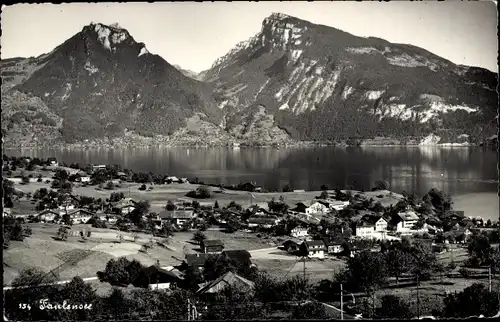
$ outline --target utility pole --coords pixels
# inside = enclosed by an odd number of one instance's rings
[[[488,273],[489,285],[489,293],[493,292],[492,291],[492,280],[491,269],[491,265],[488,269]]]
[[[303,278],[305,282],[306,279],[306,258],[307,257],[303,256]]]
[[[341,299],[340,297],[341,305],[340,303],[341,316],[341,320],[345,319],[343,317],[343,285],[341,282],[340,287],[341,292],[340,290]]]
[[[187,310],[188,308],[188,313],[187,320],[190,321],[191,321],[191,303],[189,298],[188,300],[188,305]]]
[[[419,276],[417,273],[417,290],[416,288],[417,294],[417,318],[420,319],[420,307],[419,290]]]

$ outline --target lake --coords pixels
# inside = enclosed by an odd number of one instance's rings
[[[281,189],[288,183],[294,189],[319,190],[321,185],[325,184],[331,189],[351,186],[357,189],[370,190],[376,180],[383,179],[390,183],[391,189],[396,192],[408,191],[420,196],[435,187],[454,195],[461,195],[471,193],[497,192],[498,180],[496,151],[491,149],[473,148],[417,147],[371,147],[349,148],[322,147],[314,148],[248,149],[214,148],[175,148],[90,149],[35,150],[31,149],[5,150],[6,155],[40,157],[44,158],[55,156],[60,162],[73,163],[117,164],[135,171],[151,172],[191,178],[196,177],[207,183],[235,184],[251,180],[268,189]]]

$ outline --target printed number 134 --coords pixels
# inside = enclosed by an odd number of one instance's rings
[[[19,309],[26,310],[31,310],[31,305],[29,304],[23,303],[19,303]]]

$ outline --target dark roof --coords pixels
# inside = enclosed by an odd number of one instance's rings
[[[230,271],[229,271],[215,280],[207,283],[202,286],[197,292],[197,294],[212,293],[217,293],[221,291],[226,287],[231,286],[241,291],[246,292],[250,291],[254,287],[254,283]]]
[[[342,245],[346,242],[344,238],[341,236],[336,236],[333,238],[327,238],[329,237],[323,238],[323,240],[324,244],[328,246],[338,245]]]
[[[227,250],[222,252],[222,254],[224,254],[229,258],[237,261],[244,262],[250,260],[251,256],[251,254],[246,250]]]
[[[196,254],[188,254],[185,256],[186,260],[185,260],[188,265],[191,266],[195,266],[200,267],[198,266],[203,266],[208,258],[213,255],[210,254],[198,253]]]
[[[175,279],[183,279],[181,275],[181,274],[178,273],[174,271],[169,271],[162,268],[160,268],[154,265],[148,267],[143,269],[140,274],[146,277],[157,277],[160,275],[171,277]]]
[[[52,213],[56,215],[59,215],[59,213],[54,210],[50,209],[46,209],[48,210],[45,210],[37,214],[36,216],[38,216],[48,213]]]
[[[209,246],[222,246],[225,244],[220,240],[203,240],[202,243],[202,245],[206,247]]]
[[[304,241],[304,243],[307,247],[314,246],[323,246],[324,248],[325,244],[323,240],[312,240],[310,241]]]
[[[363,226],[372,226],[376,224],[376,222],[382,219],[386,220],[386,219],[380,216],[366,215],[361,218],[361,221]]]

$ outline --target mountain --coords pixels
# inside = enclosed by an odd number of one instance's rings
[[[40,127],[48,126],[59,131],[61,140],[68,143],[107,137],[121,137],[130,132],[149,137],[157,135],[169,136],[178,131],[185,131],[189,119],[194,118],[201,124],[206,124],[216,132],[221,131],[214,124],[220,122],[221,112],[212,94],[212,89],[208,85],[185,76],[174,67],[159,56],[149,53],[144,44],[135,41],[128,31],[116,25],[109,26],[98,23],[92,23],[49,53],[35,58],[19,58],[9,59],[1,61],[2,89],[2,131],[14,141],[19,133],[19,127],[27,129],[26,124],[32,125],[35,120]],[[43,120],[34,119],[31,112],[45,115]]]
[[[204,76],[204,74],[203,73],[199,73],[189,70],[184,69],[180,66],[176,64],[172,65],[184,75],[193,79],[198,80],[202,80]]]
[[[443,140],[453,141],[458,136],[467,137],[474,141],[497,133],[496,115],[498,106],[497,87],[497,74],[481,68],[460,66],[420,48],[411,45],[391,43],[382,39],[358,37],[334,28],[315,24],[280,13],[274,13],[263,21],[261,31],[250,39],[240,43],[223,57],[219,58],[205,74],[203,80],[214,87],[220,107],[224,114],[224,123],[227,131],[234,136],[243,138],[262,126],[274,126],[297,140],[326,140],[357,137],[370,138],[378,136],[405,137],[411,136],[420,137],[436,132]]]
[[[144,43],[136,42],[128,31],[117,25],[90,24],[49,53],[36,57],[1,60],[2,94],[2,130],[5,146],[49,145],[89,142],[95,145],[179,144],[224,145],[236,142],[263,145],[290,143],[297,141],[364,139],[414,139],[418,141],[433,134],[431,141],[478,143],[497,133],[497,74],[481,68],[456,65],[421,48],[404,44],[394,44],[382,39],[358,37],[334,28],[315,24],[277,12],[263,20],[261,31],[247,41],[241,42],[226,55],[216,60],[210,69],[197,74],[172,65],[159,56],[148,52]]]

